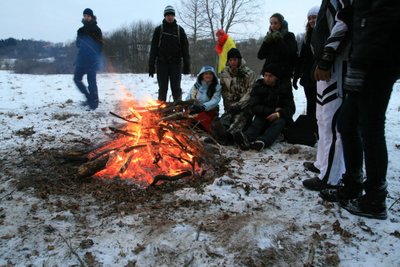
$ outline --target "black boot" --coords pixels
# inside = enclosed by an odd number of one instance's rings
[[[363,188],[362,182],[363,178],[362,175],[357,175],[353,176],[345,174],[342,177],[342,181],[343,185],[337,189],[324,189],[318,194],[322,199],[329,202],[340,202],[355,199],[361,196]]]
[[[247,137],[242,131],[237,131],[239,132],[235,132],[233,136],[236,144],[239,145],[240,149],[243,150],[249,150],[250,148],[250,143]]]
[[[386,201],[387,191],[372,194],[366,194],[354,200],[352,200],[346,203],[345,202],[341,203],[341,207],[345,209],[356,216],[360,216],[364,217],[384,220],[387,219],[387,214]]]

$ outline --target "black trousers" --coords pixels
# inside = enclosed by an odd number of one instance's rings
[[[316,107],[317,91],[316,86],[311,86],[307,87],[304,87],[304,91],[306,98],[307,102],[306,113],[307,111],[307,116],[309,116],[313,118],[316,118]]]
[[[256,116],[249,127],[245,132],[245,134],[248,138],[250,142],[257,141],[255,140],[260,140],[264,142],[266,147],[270,147],[273,143],[279,136],[282,132],[284,128],[286,123],[285,119],[281,118],[275,120],[271,122],[267,120],[263,117]]]
[[[173,63],[163,62],[158,61],[157,64],[157,78],[159,89],[158,100],[162,101],[166,101],[167,99],[168,84],[170,83],[172,94],[174,101],[181,100],[182,96],[181,81],[181,72],[182,66],[180,62]]]
[[[388,156],[385,137],[385,115],[390,98],[393,86],[398,76],[394,69],[381,68],[377,68],[366,75],[365,86],[358,92],[348,92],[342,108],[338,123],[338,128],[342,138],[346,171],[346,174],[356,179],[357,175],[362,174],[363,156],[365,157],[365,165],[367,178],[365,184],[365,190],[367,195],[374,195],[386,190],[387,185],[386,181],[386,177],[388,161]]]

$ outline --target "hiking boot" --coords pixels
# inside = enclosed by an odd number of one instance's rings
[[[337,188],[337,186],[330,185],[324,182],[320,179],[317,177],[313,178],[311,178],[309,179],[303,180],[303,186],[310,190],[316,191],[320,191],[327,188]]]
[[[252,142],[250,146],[252,150],[253,149],[257,151],[260,151],[264,149],[265,145],[264,141],[260,140],[255,140],[257,141]]]
[[[317,173],[319,174],[320,172],[320,170],[316,167],[315,166],[313,162],[306,161],[308,162],[304,162],[303,165],[306,169],[312,172]]]
[[[330,202],[338,202],[347,201],[361,197],[363,189],[363,178],[362,174],[346,174],[346,173],[342,175],[341,182],[341,186],[336,189],[325,189],[320,192],[319,196],[324,200]]]
[[[387,219],[386,203],[385,199],[373,199],[367,196],[368,195],[364,195],[354,200],[352,200],[346,203],[340,203],[341,207],[345,209],[354,215],[359,216],[370,218],[383,220]]]
[[[356,191],[351,188],[344,186],[342,186],[337,189],[328,188],[320,191],[319,196],[324,200],[330,202],[344,202],[350,200],[355,199],[361,196],[362,193],[361,190],[356,190]]]
[[[249,150],[250,146],[250,144],[247,137],[243,132],[239,131],[235,133],[234,134],[234,140],[237,145],[239,145],[240,149],[245,150]]]

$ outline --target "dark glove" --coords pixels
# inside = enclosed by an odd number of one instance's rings
[[[297,90],[298,88],[298,87],[297,83],[299,78],[297,77],[293,77],[293,81],[292,84],[293,88]]]
[[[190,74],[190,66],[185,64],[183,68],[183,74],[188,75],[186,74]]]
[[[201,105],[197,104],[194,104],[190,106],[189,109],[189,114],[191,115],[200,113],[204,111],[205,111],[205,107]]]
[[[366,72],[363,70],[355,68],[353,68],[349,66],[346,73],[344,81],[344,89],[348,91],[360,91],[364,85],[365,81]]]
[[[153,66],[149,66],[149,77],[152,77],[153,79],[155,71],[155,67]]]
[[[241,107],[238,105],[234,105],[230,107],[227,111],[229,113],[233,115],[239,114],[241,111]]]
[[[327,71],[331,69],[333,65],[335,58],[335,51],[333,48],[329,47],[325,47],[321,58],[319,62],[318,63],[318,68],[322,70]]]
[[[271,39],[272,37],[273,42],[277,42],[283,39],[283,37],[280,31],[276,31],[271,34]]]

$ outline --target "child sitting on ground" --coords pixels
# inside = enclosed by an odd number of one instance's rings
[[[260,151],[266,147],[270,147],[282,132],[287,123],[292,121],[292,117],[295,111],[295,105],[292,92],[279,87],[280,70],[278,66],[273,64],[269,64],[262,71],[263,77],[255,82],[252,89],[249,102],[250,110],[255,116],[249,128],[244,132],[237,132],[234,136],[235,142],[239,145],[242,150],[247,150],[250,148]]]
[[[194,84],[189,93],[186,100],[196,100],[195,104],[191,105],[189,108],[189,115],[197,114],[195,118],[200,124],[207,132],[211,133],[211,125],[214,120],[218,117],[219,107],[219,103],[221,99],[221,85],[220,85],[215,71],[213,67],[209,66],[203,66],[198,75],[196,83]]]

